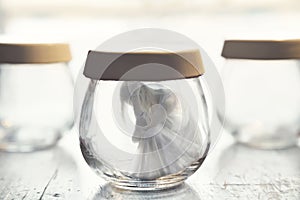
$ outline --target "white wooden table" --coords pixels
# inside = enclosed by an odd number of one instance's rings
[[[194,175],[190,177],[186,183],[178,188],[159,192],[131,192],[118,190],[113,188],[92,172],[83,159],[79,148],[77,134],[73,131],[65,136],[55,148],[38,152],[21,154],[0,152],[0,200],[22,199],[26,200],[43,199],[53,199],[57,200],[62,199],[131,199],[135,200],[140,199],[183,199],[196,200],[203,199],[207,200],[214,199],[218,200],[223,199],[277,199],[300,200],[300,148],[295,147],[290,149],[278,151],[267,151],[251,149],[240,145],[234,144],[231,138],[227,133],[223,133],[216,147],[210,154],[202,166]]]

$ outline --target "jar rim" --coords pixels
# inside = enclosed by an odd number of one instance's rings
[[[140,81],[154,81],[171,80],[198,77],[204,73],[204,69],[199,49],[190,49],[190,50],[171,52],[150,51],[134,52],[117,52],[95,51],[89,51],[86,61],[84,71],[84,75],[90,79],[101,80]],[[138,68],[141,66],[146,66],[144,67]]]
[[[300,59],[300,39],[291,39],[287,40],[225,40],[222,52],[222,57],[229,59],[249,59],[266,60],[289,59]]]
[[[69,62],[71,59],[71,53],[70,49],[69,44],[65,43],[10,43],[0,42],[0,63],[9,63],[13,64],[30,63],[48,63]]]

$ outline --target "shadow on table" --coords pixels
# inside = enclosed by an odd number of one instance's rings
[[[0,188],[8,188],[1,190],[0,197],[1,200],[1,195],[7,196],[7,199],[13,199],[17,196],[21,198],[23,196],[29,199],[37,199],[41,196],[57,196],[62,194],[66,196],[70,193],[68,190],[77,190],[76,184],[79,182],[74,174],[78,173],[76,162],[74,161],[72,156],[62,148],[58,146],[43,151],[39,151],[30,153],[10,153],[0,152],[0,181]]]
[[[115,200],[149,200],[153,199],[158,200],[186,200],[184,199],[191,200],[200,200],[200,198],[198,194],[188,185],[187,184],[183,184],[175,188],[165,190],[157,191],[147,191],[143,192],[139,191],[132,191],[119,189],[114,187],[110,184],[106,184],[94,197],[93,200],[102,200],[106,199]]]
[[[292,182],[293,180],[297,182],[300,181],[300,148],[296,147],[280,150],[263,150],[251,148],[240,144],[233,144],[225,150],[222,154],[218,164],[219,168],[219,173],[217,179],[218,182],[224,183],[228,182],[237,183],[250,183],[257,184],[275,182],[287,181]]]
[[[12,171],[18,174],[24,175],[24,172],[35,172],[35,173],[39,172],[43,173],[44,172],[49,172],[50,169],[55,169],[61,166],[68,169],[72,168],[76,168],[76,164],[72,157],[69,153],[59,146],[54,147],[49,149],[38,151],[27,153],[20,153],[0,152],[1,166],[2,170]],[[49,173],[44,173],[47,174]]]

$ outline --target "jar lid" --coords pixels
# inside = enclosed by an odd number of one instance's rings
[[[226,58],[237,59],[259,59],[263,60],[280,59],[300,59],[300,39],[296,39],[294,40],[226,40],[223,47],[222,56]]]
[[[204,70],[200,53],[201,52],[197,49],[183,51],[171,52],[147,51],[133,52],[118,52],[96,51],[89,51],[85,65],[84,75],[89,78],[99,80],[144,81],[156,81],[180,79],[197,77],[203,74]]]
[[[1,42],[0,40],[0,63],[50,63],[63,62],[67,62],[71,60],[71,54],[69,45],[65,43],[17,43]]]

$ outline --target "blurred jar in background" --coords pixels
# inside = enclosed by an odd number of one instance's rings
[[[11,151],[24,152],[47,148],[56,144],[63,132],[70,128],[73,124],[73,110],[72,106],[73,88],[73,81],[67,63],[71,58],[70,50],[68,44],[58,43],[41,44],[17,43],[0,43],[0,150]]]
[[[4,32],[4,24],[5,18],[4,9],[2,7],[2,2],[1,1],[3,0],[0,0],[0,33]]]
[[[222,55],[227,59],[224,69],[223,78],[226,96],[226,120],[225,127],[231,132],[238,142],[246,144],[250,146],[266,149],[277,149],[286,148],[297,144],[297,138],[300,132],[300,40],[280,40],[276,41],[260,40],[253,41],[249,40],[227,40],[224,45]]]

